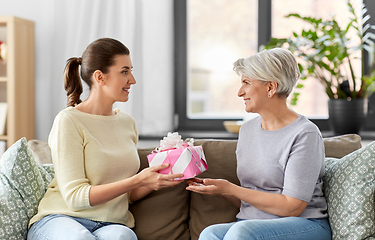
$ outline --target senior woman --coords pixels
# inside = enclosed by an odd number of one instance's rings
[[[204,229],[198,238],[202,240],[225,239],[284,239],[325,240],[331,239],[331,232],[327,218],[327,205],[322,190],[322,179],[324,171],[324,147],[322,137],[318,128],[304,116],[297,113],[287,107],[287,98],[300,76],[299,70],[295,57],[287,50],[279,48],[265,50],[247,58],[237,60],[234,64],[234,70],[241,78],[241,86],[238,92],[238,96],[244,99],[246,112],[258,113],[260,116],[244,123],[240,130],[236,153],[237,157],[237,173],[241,187],[222,179],[192,179],[188,181],[189,185],[187,189],[198,193],[222,196],[240,208],[237,222],[212,225]]]

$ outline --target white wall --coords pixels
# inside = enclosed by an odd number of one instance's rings
[[[118,39],[130,48],[134,67],[134,72],[137,82],[132,91],[130,101],[123,104],[116,104],[120,109],[127,112],[135,118],[137,122],[139,134],[145,135],[152,134],[163,134],[172,130],[173,100],[173,0],[82,0],[78,1],[74,0],[0,0],[0,15],[12,15],[30,20],[35,22],[35,48],[36,74],[35,79],[36,95],[36,139],[47,140],[55,115],[66,106],[66,95],[63,85],[63,71],[67,58],[74,56],[80,56],[89,43],[99,37],[113,37]]]

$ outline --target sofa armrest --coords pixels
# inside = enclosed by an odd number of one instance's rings
[[[325,151],[325,156],[328,157],[340,158],[362,147],[361,142],[361,138],[359,135],[355,134],[345,134],[347,135],[342,135],[333,137],[325,138],[323,139],[324,143]]]
[[[28,141],[28,144],[31,150],[36,162],[39,164],[48,164],[52,163],[51,149],[46,141],[36,140],[37,139],[33,139]]]

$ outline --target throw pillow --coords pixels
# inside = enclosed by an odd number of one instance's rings
[[[2,174],[0,174],[0,239],[6,239],[13,240],[26,239],[27,229],[28,224],[29,220],[27,216],[27,211],[24,203],[23,203],[21,195],[12,187],[8,179]]]
[[[333,240],[344,239],[356,240],[357,239],[368,239],[375,236],[374,196],[375,190],[375,141],[368,145],[339,159],[331,158],[326,158],[326,162],[325,174],[323,179],[324,185],[324,191],[328,206],[328,214],[333,236]]]
[[[39,202],[45,193],[45,189],[52,177],[53,168],[50,166],[38,166],[35,161],[25,138],[22,138],[15,143],[5,152],[0,160],[0,239],[25,239],[27,234],[29,219],[36,213]]]

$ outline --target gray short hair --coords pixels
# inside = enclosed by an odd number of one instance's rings
[[[264,82],[273,81],[278,83],[276,94],[282,95],[289,96],[301,75],[299,71],[298,65],[296,59],[293,54],[289,51],[285,49],[279,48],[275,48],[268,50],[264,50],[258,53],[247,58],[243,58],[239,59],[233,64],[234,66],[233,70],[240,76],[245,76],[253,80],[259,80]]]

